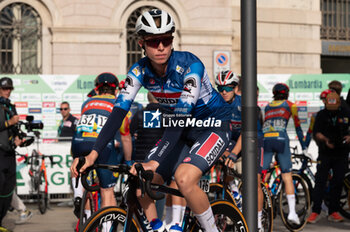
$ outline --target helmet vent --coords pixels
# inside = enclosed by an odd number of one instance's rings
[[[145,17],[141,17],[143,18],[141,19],[143,24],[147,26],[151,26],[150,25],[146,19]]]

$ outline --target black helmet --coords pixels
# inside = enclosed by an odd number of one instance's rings
[[[116,88],[119,84],[118,78],[113,74],[111,73],[106,72],[98,75],[95,80],[95,86],[98,88],[104,85],[108,85]]]
[[[13,82],[11,78],[7,77],[4,77],[0,79],[0,88],[5,88],[14,89],[13,84]]]
[[[289,88],[286,84],[282,83],[277,83],[273,88],[273,95],[276,100],[276,98],[281,99],[288,99],[289,93]]]

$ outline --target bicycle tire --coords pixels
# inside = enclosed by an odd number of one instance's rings
[[[262,222],[261,222],[264,229],[264,231],[271,232],[273,231],[273,222],[274,218],[273,207],[273,203],[272,201],[270,192],[264,183],[260,183],[262,190],[264,198],[262,214]]]
[[[226,200],[216,200],[218,201],[214,201],[210,204],[214,214],[216,226],[218,227],[220,231],[224,232],[225,231],[230,231],[230,232],[234,231],[247,232],[249,231],[245,219],[243,215],[240,211],[233,203]],[[194,224],[192,228],[189,230],[192,232],[203,231],[200,227],[198,223],[192,223]]]
[[[350,219],[350,173],[347,173],[344,178],[342,190],[339,205],[340,203],[339,212],[340,214],[346,218]]]
[[[100,209],[93,214],[85,224],[85,225],[82,230],[82,232],[97,232],[102,231],[102,224],[107,222],[111,222],[113,227],[116,227],[111,231],[120,231],[119,227],[119,225],[122,229],[126,220],[126,212],[125,210],[118,207],[112,206],[111,207],[107,207]],[[133,218],[131,226],[130,231],[135,232],[139,232],[140,230],[135,220]]]
[[[293,173],[299,174],[303,179],[306,183],[308,187],[310,199],[310,202],[312,202],[313,189],[314,188],[310,179],[310,177],[303,172],[300,173],[299,170],[293,170]]]
[[[85,223],[86,221],[87,223],[88,218],[86,218],[85,211],[85,206],[87,202],[89,203],[91,212],[91,215],[98,210],[98,206],[97,206],[92,193],[89,191],[84,191],[81,203],[79,219],[78,231],[81,231]]]
[[[292,176],[295,190],[295,195],[296,203],[295,208],[298,215],[300,221],[299,225],[291,223],[287,219],[289,209],[288,204],[286,197],[284,183],[282,185],[282,190],[279,194],[279,208],[282,221],[288,230],[293,231],[299,231],[303,229],[307,222],[307,216],[309,215],[310,207],[310,200],[308,188],[306,183],[304,179],[298,174],[292,172]]]
[[[223,185],[218,183],[210,183],[209,191],[207,194],[210,202],[218,200],[226,200],[235,204],[236,205],[234,198],[231,193],[227,188],[225,191],[225,195],[224,199],[222,195],[223,191]]]
[[[46,184],[45,183],[45,177],[44,172],[39,172],[39,175],[35,178],[38,178],[36,182],[37,184],[36,188],[37,190],[37,195],[38,207],[41,214],[45,214],[46,210],[47,210],[48,200],[48,194],[45,190],[45,185],[44,187],[42,186]],[[44,189],[43,191],[43,187]]]

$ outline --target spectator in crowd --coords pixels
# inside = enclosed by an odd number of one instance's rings
[[[73,137],[75,130],[77,122],[78,124],[78,119],[71,114],[70,113],[70,106],[68,102],[64,101],[65,102],[62,102],[59,109],[62,116],[62,120],[60,122],[58,129],[58,137]],[[59,140],[62,141],[62,139]]]
[[[313,203],[312,212],[308,219],[308,223],[316,223],[319,219],[323,199],[330,170],[332,169],[333,175],[330,184],[330,201],[328,211],[328,221],[339,222],[344,220],[342,216],[339,215],[339,201],[341,193],[343,180],[348,167],[348,157],[350,150],[350,136],[349,132],[350,124],[350,112],[347,107],[342,108],[339,94],[334,92],[329,92],[324,100],[325,108],[317,113],[313,130],[313,135],[319,149],[319,152],[317,170],[315,178],[315,186],[313,192]]]
[[[295,191],[292,176],[292,166],[289,142],[289,137],[286,130],[290,116],[293,118],[296,132],[304,154],[306,151],[306,147],[304,141],[304,136],[300,124],[297,107],[296,105],[288,100],[289,94],[289,87],[283,83],[277,83],[273,88],[273,96],[274,100],[265,107],[265,118],[263,126],[264,140],[264,149],[263,170],[268,170],[274,154],[277,156],[281,169],[283,182],[285,183],[285,187],[287,202],[288,200],[289,211],[287,219],[292,223],[296,224],[300,224],[300,220],[298,215],[295,210],[296,199],[295,196]]]
[[[17,194],[14,192],[12,196],[11,207],[16,210],[19,214],[19,218],[16,222],[15,220],[15,224],[23,224],[25,223],[32,218],[32,212],[28,210],[27,209],[25,205],[21,199],[22,198],[19,198]]]
[[[15,106],[10,102],[9,98],[14,88],[13,85],[12,79],[6,77],[0,78],[0,231],[5,232],[10,231],[3,227],[2,226],[2,221],[6,214],[10,206],[12,198],[12,195],[15,189],[16,183],[16,172],[15,147],[20,145],[23,141],[17,136],[18,130],[13,126],[19,122],[19,117],[17,114]]]
[[[347,103],[345,99],[341,96],[342,88],[342,83],[340,81],[335,80],[331,81],[328,85],[328,87],[330,90],[334,90],[340,97],[341,107],[344,108],[348,108],[346,109],[350,110],[350,106]]]

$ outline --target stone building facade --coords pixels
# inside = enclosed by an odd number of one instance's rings
[[[190,51],[198,56],[203,62],[212,77],[215,60],[214,51],[228,51],[230,55],[230,68],[237,73],[241,73],[240,30],[240,0],[95,0],[1,0],[0,5],[0,11],[9,5],[18,3],[28,5],[36,11],[41,21],[40,43],[37,47],[37,65],[41,65],[39,73],[48,74],[96,74],[107,71],[119,74],[126,74],[128,67],[128,51],[132,45],[128,45],[131,17],[144,6],[164,9],[172,15],[176,23],[176,31],[174,43],[175,49]],[[320,0],[258,0],[257,5],[257,53],[258,73],[321,73],[320,60],[322,45],[320,37],[321,17]]]

